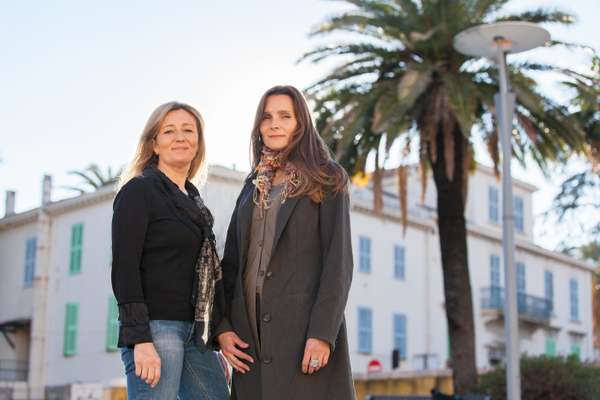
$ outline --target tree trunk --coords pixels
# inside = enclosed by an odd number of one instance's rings
[[[454,141],[454,175],[452,180],[447,178],[443,134],[441,123],[436,134],[437,156],[434,163],[431,152],[428,152],[437,191],[437,204],[438,226],[444,283],[445,305],[450,342],[450,359],[453,376],[455,394],[468,394],[477,382],[474,322],[472,300],[472,294],[468,264],[466,220],[464,215],[463,184],[463,174],[469,173],[463,169],[467,141],[457,125],[451,133]]]

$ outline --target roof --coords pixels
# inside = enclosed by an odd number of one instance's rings
[[[110,200],[116,195],[116,185],[108,185],[97,190],[72,197],[52,202],[42,208],[38,207],[27,211],[6,216],[0,219],[0,231],[8,229],[13,227],[35,222],[39,213],[44,212],[52,216],[62,214],[66,212]],[[248,173],[244,171],[240,171],[218,165],[209,166],[207,175],[212,180],[223,182],[240,183],[244,180]]]
[[[512,178],[513,185],[532,193],[537,191],[539,188],[534,185],[519,179]],[[487,175],[495,178],[494,168],[476,162],[476,168],[477,172]],[[395,169],[385,169],[383,173],[384,178],[387,177],[395,177],[397,170]],[[408,166],[414,170],[418,170],[418,164],[412,164]]]
[[[42,209],[37,208],[5,217],[0,220],[0,232],[17,226],[35,222],[39,213],[43,211],[52,216],[62,214],[66,212],[112,199],[115,194],[115,186],[111,185],[100,189],[94,192],[84,194],[50,203]],[[529,241],[516,239],[517,248],[589,271],[594,271],[594,266],[589,263],[576,259],[560,253],[545,249]],[[218,165],[210,165],[207,176],[211,180],[241,184],[247,175],[248,171],[240,171]],[[368,188],[354,188],[352,199],[352,210],[365,214],[375,216],[369,196],[360,196],[372,190]],[[407,215],[407,225],[417,229],[437,231],[435,219],[431,217],[429,212],[424,211],[422,215]],[[400,224],[401,220],[398,208],[387,206],[398,199],[394,194],[386,192],[387,203],[383,211],[375,217]],[[501,233],[479,226],[467,225],[468,234],[485,238],[494,241],[502,242]],[[491,168],[480,166],[493,173]]]

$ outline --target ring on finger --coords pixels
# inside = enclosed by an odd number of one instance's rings
[[[311,358],[309,362],[309,367],[314,368],[319,368],[321,363],[320,364],[320,360],[315,358]]]

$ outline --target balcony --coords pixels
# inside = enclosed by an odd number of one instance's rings
[[[28,377],[28,365],[27,361],[12,360],[0,359],[0,381],[27,381]]]
[[[538,324],[549,324],[552,315],[553,307],[552,301],[544,298],[532,296],[525,293],[518,293],[517,302],[519,317],[522,321]],[[493,286],[481,289],[481,306],[482,310],[489,310],[496,311],[503,314],[505,299],[505,292],[504,288]]]

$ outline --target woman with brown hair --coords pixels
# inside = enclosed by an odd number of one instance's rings
[[[204,167],[205,147],[202,118],[196,109],[186,104],[172,102],[161,105],[152,113],[140,138],[134,159],[127,172],[122,175],[119,190],[113,205],[112,236],[112,285],[119,307],[120,326],[118,343],[125,369],[129,399],[149,399],[172,400],[179,399],[226,400],[229,395],[223,371],[215,353],[210,349],[215,326],[213,316],[218,319],[224,303],[221,269],[216,250],[212,215],[202,200],[197,189],[190,181]]]
[[[343,169],[332,160],[327,149],[315,128],[305,98],[295,87],[278,86],[268,90],[259,102],[251,138],[253,171],[247,179],[236,204],[228,231],[222,264],[225,295],[225,311],[216,333],[222,352],[234,369],[232,398],[239,400],[279,400],[283,399],[350,400],[355,398],[350,369],[344,313],[353,270],[349,213],[348,178]]]

